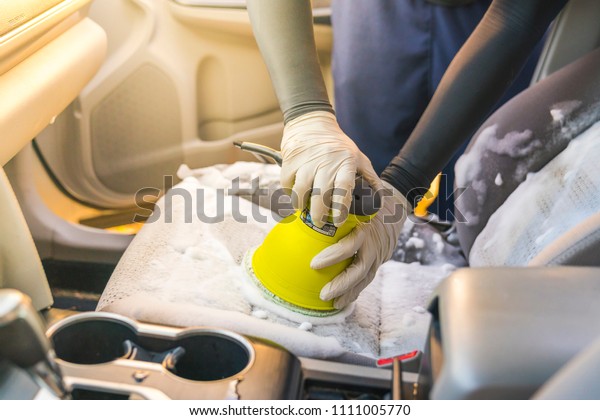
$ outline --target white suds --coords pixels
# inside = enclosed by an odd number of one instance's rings
[[[305,331],[310,331],[313,327],[313,325],[309,322],[304,322],[298,326],[299,329]]]
[[[423,249],[425,245],[425,243],[423,239],[416,237],[412,237],[407,240],[406,244],[406,248],[409,249],[413,248],[416,249]]]
[[[498,173],[494,181],[496,186],[500,186],[503,185],[503,181],[501,173]]]
[[[441,254],[443,252],[444,248],[444,242],[440,234],[435,232],[432,236],[432,240],[435,247],[435,250],[437,254]]]
[[[253,316],[260,319],[266,319],[268,318],[268,314],[266,311],[262,310],[255,310],[252,312],[252,316]]]
[[[457,267],[452,264],[447,263],[440,266],[441,270],[446,274],[448,274],[455,270],[456,270]]]
[[[254,284],[240,264],[246,251],[260,244],[275,222],[274,215],[265,224],[251,219],[245,223],[235,220],[232,214],[233,201],[230,196],[223,197],[225,205],[221,212],[226,220],[216,223],[206,223],[194,217],[191,222],[185,222],[186,208],[212,208],[219,198],[215,189],[231,184],[231,177],[239,177],[242,185],[251,185],[250,178],[265,171],[267,182],[277,181],[279,172],[275,165],[247,164],[221,165],[195,170],[183,167],[180,173],[186,179],[176,187],[189,191],[193,199],[191,204],[177,198],[173,200],[171,221],[165,221],[165,210],[157,221],[146,224],[130,245],[114,273],[97,308],[117,313],[145,322],[185,327],[206,326],[231,330],[241,334],[264,338],[278,343],[299,356],[348,361],[352,363],[371,364],[374,358],[391,356],[425,347],[430,316],[425,309],[437,284],[455,269],[452,265],[441,265],[443,256],[439,255],[440,266],[423,266],[418,263],[406,264],[390,260],[380,267],[373,282],[363,291],[355,302],[336,315],[325,317],[311,317],[291,311],[267,298]],[[437,233],[432,240],[415,237],[409,238],[411,246],[421,252],[426,249],[439,254],[444,250],[443,239]],[[241,198],[238,202],[242,214],[252,214],[255,205]],[[160,199],[157,205],[163,211],[165,199]],[[203,191],[202,202],[197,199],[197,191]]]
[[[558,124],[562,124],[567,116],[568,116],[575,110],[581,106],[582,102],[577,100],[571,101],[566,101],[554,104],[550,110],[550,113],[554,123]]]
[[[536,173],[528,173],[526,178],[494,213],[476,239],[470,252],[469,261],[471,266],[519,266],[531,264],[546,264],[544,250],[558,238],[588,218],[597,214],[600,209],[600,167],[597,163],[600,159],[600,149],[597,144],[600,137],[600,123],[596,123],[571,141],[565,149]],[[543,258],[538,262],[536,256]]]

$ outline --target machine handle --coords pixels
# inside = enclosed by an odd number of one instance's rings
[[[359,175],[355,181],[355,187],[352,193],[353,197],[349,210],[350,213],[359,216],[372,216],[381,208],[381,195],[373,189],[363,177]],[[282,159],[281,152],[263,145],[249,142],[233,142],[234,145],[242,150],[250,152],[260,160],[266,162],[264,158],[270,158],[280,166],[282,165]]]

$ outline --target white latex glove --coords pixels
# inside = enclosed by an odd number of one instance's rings
[[[403,225],[409,212],[412,211],[406,198],[388,183],[383,180],[384,190],[382,201],[382,206],[376,215],[367,223],[360,224],[349,234],[343,238],[337,243],[328,247],[315,256],[311,262],[311,268],[320,269],[335,264],[355,255],[353,262],[341,273],[323,287],[319,296],[323,301],[334,299],[335,308],[340,309],[346,306],[357,298],[360,293],[373,279],[379,266],[391,258]]]
[[[326,221],[331,208],[335,226],[339,226],[345,221],[352,197],[356,174],[361,174],[374,190],[380,189],[382,185],[369,160],[358,148],[354,142],[341,130],[334,114],[324,111],[316,111],[299,116],[285,125],[281,146],[282,159],[281,183],[284,188],[292,189],[292,204],[297,211],[305,208],[309,195],[313,189],[310,204],[310,213],[313,223],[321,228]],[[334,187],[336,194],[332,194]]]

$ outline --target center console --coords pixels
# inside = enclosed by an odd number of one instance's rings
[[[58,321],[47,332],[28,298],[16,291],[0,291],[0,393],[0,398],[35,398],[50,394],[58,398],[87,399],[271,399],[319,399],[336,400],[369,399],[516,399],[541,398],[544,386],[551,382],[553,398],[582,395],[572,385],[597,392],[597,377],[575,366],[561,376],[561,370],[600,337],[600,305],[600,268],[547,267],[543,268],[495,268],[458,270],[440,284],[429,307],[432,317],[429,340],[423,354],[404,361],[394,357],[386,369],[297,357],[275,343],[216,328],[176,328],[140,323],[119,315],[103,312],[78,313]],[[585,354],[586,361],[596,367],[600,350]]]
[[[392,397],[392,370],[352,365],[297,357],[278,345],[258,338],[243,336],[226,330],[196,327],[183,329],[140,323],[119,315],[101,312],[90,312],[70,316],[53,325],[46,333],[54,348],[57,364],[73,399],[248,399],[252,400],[261,399],[388,399]]]

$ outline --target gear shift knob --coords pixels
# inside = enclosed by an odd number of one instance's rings
[[[5,358],[22,368],[29,368],[40,362],[46,360],[51,349],[49,342],[45,335],[45,325],[33,307],[30,298],[16,290],[4,289],[0,291],[0,342],[0,358]]]
[[[60,397],[64,395],[64,388],[59,370],[54,360],[54,352],[46,335],[44,322],[33,306],[30,298],[17,290],[7,289],[0,289],[0,360],[5,359],[24,369],[30,369],[40,376]]]

